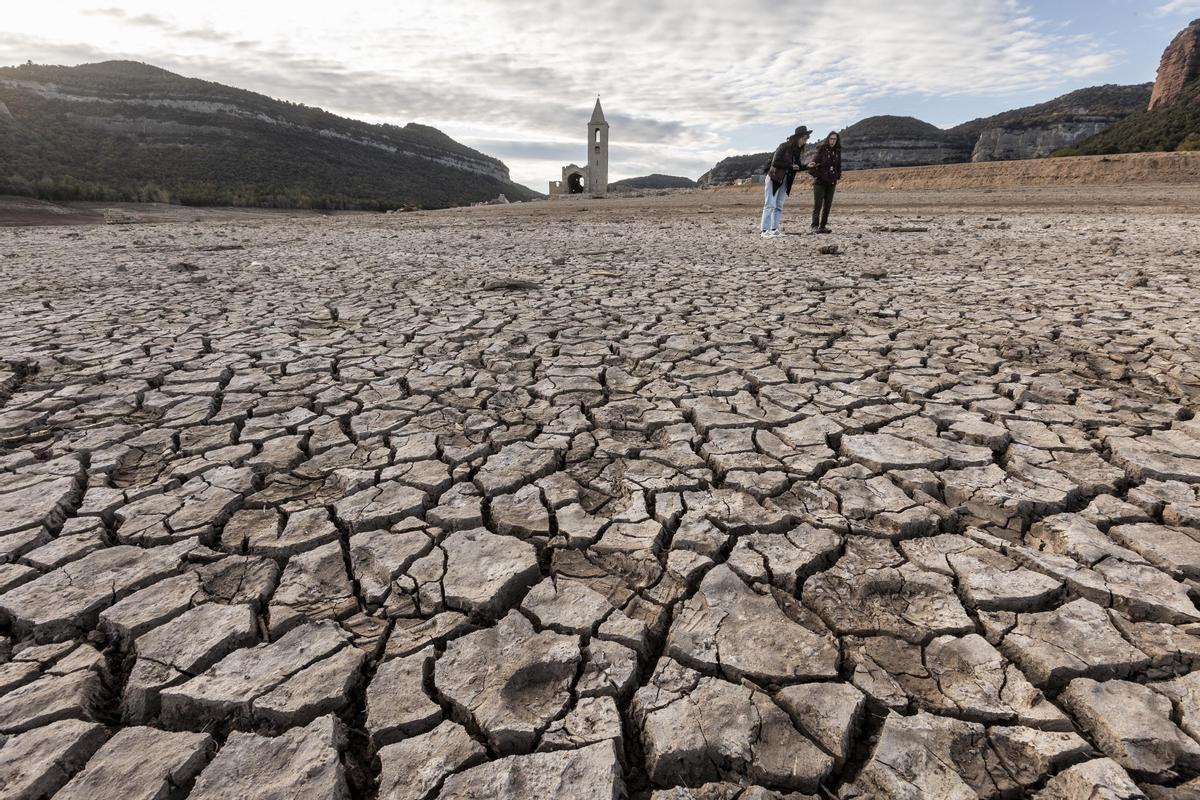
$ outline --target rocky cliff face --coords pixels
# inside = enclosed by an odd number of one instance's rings
[[[916,118],[892,116],[878,116],[865,119],[842,131],[843,161],[845,169],[867,169],[952,163],[969,160],[971,152],[971,141]]]
[[[1100,116],[1096,117],[1082,117],[1025,129],[1013,129],[1002,127],[989,128],[982,131],[972,153],[971,160],[975,162],[1020,160],[1046,157],[1061,149],[1071,147],[1079,142],[1104,130],[1119,121],[1123,117]]]
[[[1040,158],[1048,156],[1060,149],[1072,147],[1081,141],[1106,129],[1145,107],[1150,97],[1152,84],[1127,85],[1105,85],[1081,89],[1046,102],[966,123],[952,130],[975,139],[971,160],[975,162]]]
[[[1200,78],[1200,19],[1196,19],[1176,37],[1164,52],[1149,105],[1151,111],[1170,104],[1180,95],[1188,84]]]
[[[847,138],[843,150],[843,164],[845,169],[868,169],[960,163],[970,159],[971,149],[968,143],[943,139],[916,139],[897,137],[892,138],[885,137],[857,140]]]

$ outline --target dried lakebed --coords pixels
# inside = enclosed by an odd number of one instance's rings
[[[999,210],[923,207],[920,220],[865,205],[846,210],[836,237],[757,239],[742,200],[692,194],[690,201],[518,207],[392,216],[0,230],[0,796],[7,798],[705,799],[892,798],[1184,799],[1200,796],[1200,467],[1200,233],[1193,216],[1151,208],[1082,214],[1066,205]],[[817,254],[832,238],[841,255]]]

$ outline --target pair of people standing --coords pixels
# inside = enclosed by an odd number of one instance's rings
[[[831,233],[828,221],[837,184],[842,174],[840,134],[832,131],[819,146],[813,158],[806,162],[805,157],[806,145],[811,131],[802,125],[774,151],[765,178],[765,198],[761,225],[762,237],[769,238],[782,235],[781,221],[784,201],[791,192],[796,176],[802,171],[812,174],[814,200],[811,233]]]

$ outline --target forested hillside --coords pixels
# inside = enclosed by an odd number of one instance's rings
[[[502,193],[512,200],[530,199],[536,194],[511,182],[505,164],[457,142],[434,128],[420,125],[374,125],[208,81],[186,78],[145,64],[115,61],[71,67],[28,65],[0,69],[0,192],[58,200],[158,201],[187,204],[309,208],[385,209],[405,206],[444,207],[491,199]]]

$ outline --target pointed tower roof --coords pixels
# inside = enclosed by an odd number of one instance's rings
[[[601,105],[599,96],[598,95],[596,102],[589,124],[607,124]]]

